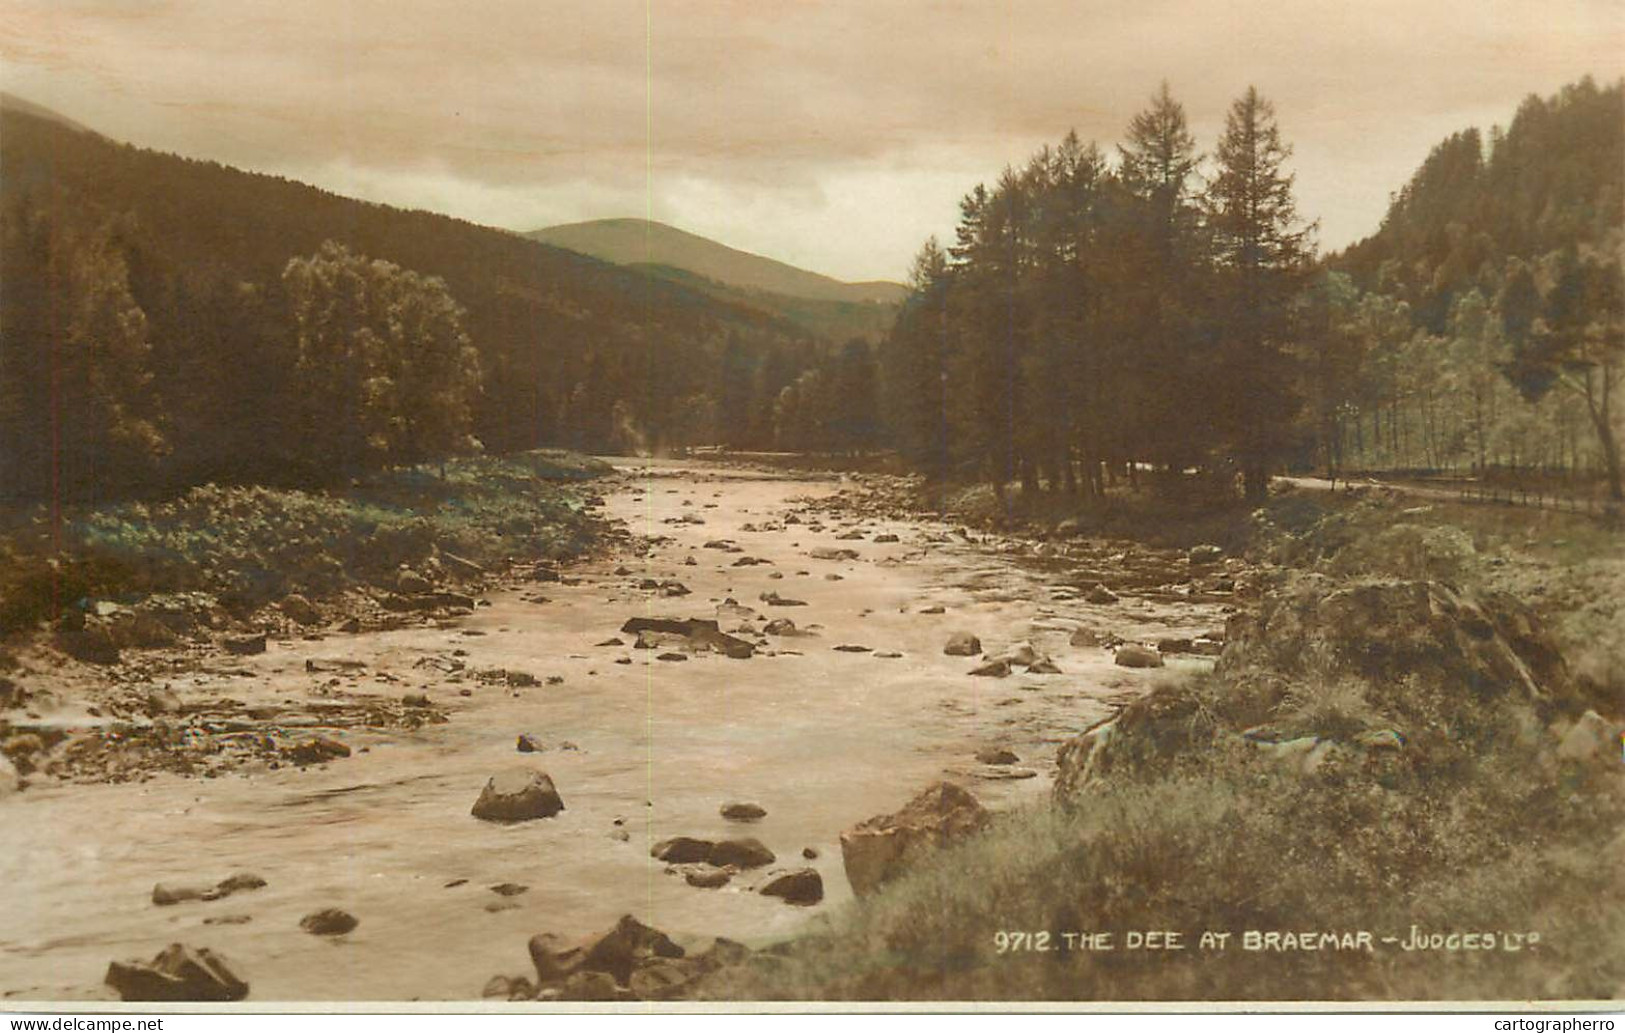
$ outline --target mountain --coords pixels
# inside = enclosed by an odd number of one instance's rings
[[[527,233],[526,237],[641,271],[653,277],[685,285],[721,301],[741,305],[787,320],[826,340],[841,342],[854,337],[876,343],[888,331],[907,289],[900,284],[883,281],[848,283],[728,246],[659,222],[631,218],[598,220],[551,227]]]
[[[828,301],[896,304],[908,293],[902,285],[883,281],[848,283],[731,247],[659,222],[633,218],[620,218],[561,225],[533,231],[527,237],[621,265],[670,266],[731,287],[794,297]]]
[[[424,211],[409,211],[342,197],[303,183],[118,143],[35,105],[9,98],[0,110],[0,356],[0,489],[25,495],[50,484],[49,411],[54,363],[65,357],[92,365],[117,352],[123,393],[102,407],[123,422],[120,434],[161,434],[162,471],[128,491],[211,479],[270,480],[289,464],[276,452],[297,409],[288,374],[298,361],[296,318],[282,280],[291,260],[315,255],[329,240],[359,255],[444,280],[478,355],[484,383],[473,413],[474,433],[493,452],[553,444],[602,449],[716,440],[724,382],[736,409],[750,405],[751,419],[729,412],[730,426],[745,444],[771,432],[771,400],[822,354],[810,333],[769,311],[503,231]],[[107,383],[90,372],[86,391]],[[110,484],[105,470],[86,483]]]

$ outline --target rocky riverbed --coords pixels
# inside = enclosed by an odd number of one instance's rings
[[[562,570],[545,565],[446,587],[404,570],[402,592],[367,619],[285,606],[255,634],[122,653],[117,664],[81,664],[41,644],[13,671],[0,814],[8,833],[0,868],[7,892],[0,932],[0,993],[13,1000],[115,998],[108,964],[120,962],[123,985],[166,986],[162,964],[202,973],[214,993],[263,1001],[476,999],[500,972],[535,978],[535,944],[595,943],[608,930],[668,968],[640,978],[652,994],[670,982],[671,952],[620,920],[629,913],[704,962],[782,941],[851,897],[840,834],[948,779],[994,811],[1049,790],[1058,746],[1149,690],[1164,669],[1207,666],[1250,571],[1214,550],[1155,550],[1125,542],[1006,539],[914,516],[872,484],[693,462],[628,463],[604,484],[604,514],[630,532],[606,555]],[[615,987],[578,982],[572,993],[626,994],[634,964],[618,955]],[[163,955],[172,942],[210,953]]]

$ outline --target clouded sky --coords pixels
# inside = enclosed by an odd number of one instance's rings
[[[1252,83],[1274,102],[1294,156],[1301,210],[1321,220],[1321,245],[1337,248],[1372,231],[1395,191],[1437,140],[1462,127],[1506,122],[1528,92],[1548,93],[1588,72],[1606,80],[1625,72],[1625,0],[709,0],[8,0],[0,35],[0,84],[118,139],[312,182],[338,192],[520,230],[590,218],[643,215],[844,279],[899,278],[927,234],[950,236],[960,195],[1070,129],[1110,146],[1164,77],[1185,106],[1203,147],[1210,150],[1229,101]]]

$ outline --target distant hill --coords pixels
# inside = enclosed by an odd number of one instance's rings
[[[550,227],[526,234],[529,238],[642,271],[659,278],[684,284],[720,300],[746,305],[789,320],[827,340],[840,341],[855,337],[877,342],[890,326],[897,306],[908,295],[904,285],[883,281],[848,283],[752,253],[742,251],[659,222],[630,218],[598,220]]]
[[[648,264],[674,267],[729,286],[816,300],[855,302],[899,303],[908,293],[902,285],[885,281],[849,283],[728,246],[659,222],[633,218],[620,218],[561,225],[533,231],[527,237],[622,265]]]

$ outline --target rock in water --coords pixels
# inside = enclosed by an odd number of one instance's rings
[[[712,841],[683,836],[679,836],[659,842],[651,850],[651,856],[671,864],[682,864],[703,862],[707,860],[715,845]]]
[[[263,633],[257,635],[230,637],[224,638],[221,643],[226,652],[235,655],[253,655],[266,653],[267,644],[267,636]]]
[[[267,881],[262,877],[252,872],[240,872],[234,874],[217,884],[216,891],[221,895],[228,895],[235,892],[258,889],[267,886]]]
[[[759,805],[752,803],[736,802],[723,805],[720,809],[721,816],[727,820],[743,822],[754,822],[766,816],[766,810]]]
[[[300,928],[313,935],[340,935],[350,932],[359,925],[359,920],[347,912],[334,908],[326,908],[306,915],[300,922]]]
[[[1108,605],[1119,601],[1119,597],[1103,585],[1097,583],[1085,596],[1087,602],[1098,605]]]
[[[661,635],[681,636],[694,645],[716,651],[732,659],[749,659],[755,651],[754,644],[721,631],[717,621],[699,618],[678,619],[670,618],[636,617],[628,620],[620,627],[623,633],[638,635],[639,648],[652,648]]]
[[[982,647],[978,637],[967,632],[955,632],[948,640],[943,651],[945,655],[956,656],[976,656],[982,654]]]
[[[151,895],[151,900],[154,905],[167,906],[185,901],[205,899],[213,888],[204,886],[184,886],[159,883],[154,886]]]
[[[617,923],[616,927],[587,948],[581,967],[588,972],[608,973],[617,984],[626,985],[634,968],[641,962],[653,958],[682,958],[686,952],[665,934],[640,922],[627,914]]]
[[[822,878],[816,870],[811,868],[802,868],[780,874],[773,877],[759,891],[762,895],[782,898],[787,903],[799,906],[811,906],[820,902],[824,895]]]
[[[158,954],[151,963],[129,962],[112,962],[104,979],[126,1002],[226,1002],[244,1000],[250,987],[232,971],[222,958],[206,948],[194,949],[175,942]]]
[[[734,866],[740,868],[751,868],[760,867],[773,863],[776,859],[775,854],[758,840],[753,838],[736,839],[720,841],[712,847],[706,859],[712,865],[718,867]]]
[[[993,677],[1002,678],[1008,676],[1011,672],[1011,665],[1009,660],[1000,658],[989,662],[976,668],[969,672],[972,676]]]
[[[807,554],[813,559],[831,561],[854,561],[859,559],[858,551],[848,548],[815,547]]]
[[[1134,644],[1124,644],[1116,650],[1114,661],[1115,665],[1133,668],[1160,668],[1164,666],[1162,656],[1157,651]]]
[[[732,877],[732,873],[728,870],[707,865],[698,867],[684,873],[685,880],[691,887],[712,889],[720,888],[728,883]]]
[[[1019,762],[1019,757],[1008,749],[996,747],[987,747],[977,752],[975,758],[979,763],[997,766],[1006,766],[1015,764]]]
[[[991,817],[989,812],[965,789],[948,782],[938,782],[929,787],[894,814],[874,817],[842,833],[840,839],[844,866],[848,880],[857,895],[867,894],[905,869],[911,856],[922,850],[938,847],[984,828]]]
[[[521,768],[500,773],[491,777],[471,810],[472,816],[484,820],[502,822],[513,822],[552,817],[564,809],[564,805],[549,776],[543,772]]]

